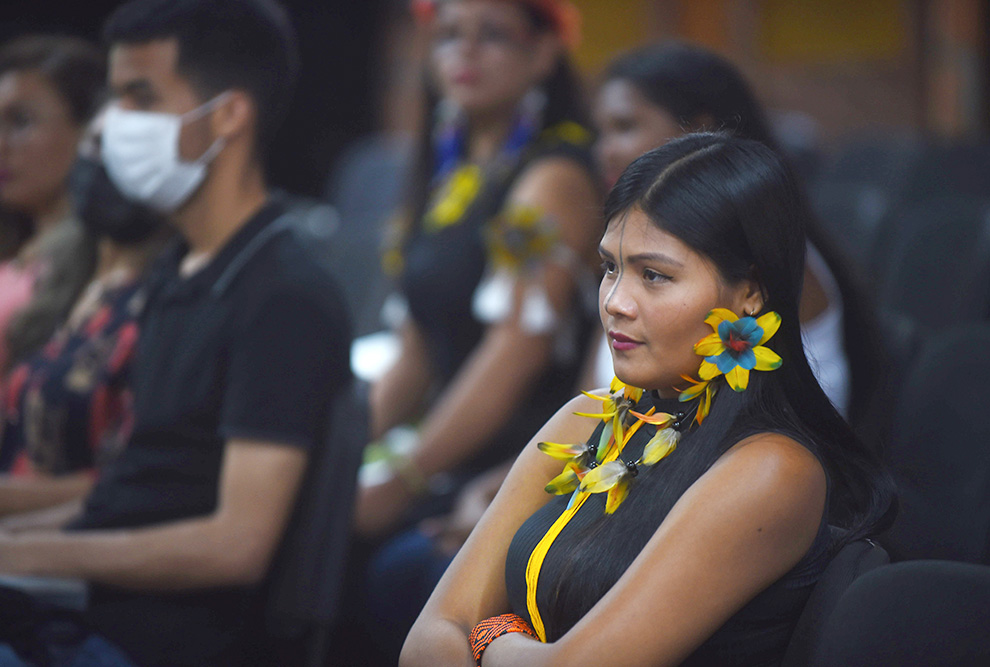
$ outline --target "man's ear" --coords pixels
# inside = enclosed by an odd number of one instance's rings
[[[232,89],[224,103],[220,104],[211,117],[213,136],[222,137],[228,142],[235,138],[251,131],[256,123],[257,112],[255,103],[252,97],[244,91],[239,89]]]

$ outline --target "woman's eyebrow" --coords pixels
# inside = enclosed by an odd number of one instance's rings
[[[635,263],[646,261],[651,261],[665,263],[677,267],[683,267],[684,263],[663,253],[657,253],[647,252],[645,253],[638,253],[627,257],[626,262]]]

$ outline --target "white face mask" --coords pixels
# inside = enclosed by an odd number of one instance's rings
[[[224,100],[229,93],[224,92],[194,110],[181,115],[165,113],[126,110],[114,105],[107,109],[104,121],[101,146],[103,162],[109,176],[124,195],[163,213],[171,213],[185,203],[205,178],[207,166],[224,147],[223,137],[217,138],[204,154],[192,162],[183,162],[179,156],[179,138],[182,127],[185,123],[203,116]]]

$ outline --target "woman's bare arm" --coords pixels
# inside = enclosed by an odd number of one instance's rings
[[[539,441],[584,442],[590,435],[592,426],[587,418],[573,416],[574,411],[587,411],[601,404],[582,396],[569,402],[539,431],[519,456],[490,506],[445,573],[407,637],[399,664],[405,666],[474,664],[467,638],[474,625],[485,618],[509,611],[504,582],[505,578],[504,563],[509,543],[520,524],[552,498],[543,489],[547,482],[561,471],[561,462],[543,454],[535,446]]]
[[[489,327],[484,337],[449,387],[441,396],[423,424],[420,445],[413,457],[415,465],[426,475],[449,469],[466,459],[491,438],[516,408],[527,387],[546,367],[552,353],[552,335],[529,333],[519,322],[517,309],[515,317]],[[510,194],[510,203],[534,207],[555,222],[564,244],[580,255],[594,246],[599,211],[589,175],[571,160],[557,159],[544,161],[530,168]],[[551,264],[545,267],[544,286],[556,313],[566,313],[571,306],[575,283],[572,271]],[[480,410],[478,397],[485,397]]]
[[[553,341],[552,333],[533,333],[520,322],[519,314],[524,285],[518,285],[514,313],[504,321],[490,325],[479,343],[422,421],[417,446],[410,456],[412,465],[425,477],[449,470],[468,459],[490,440],[516,410],[528,387],[545,369],[551,358]],[[586,256],[597,240],[599,209],[594,185],[585,170],[571,160],[555,158],[542,161],[528,169],[508,197],[511,203],[536,208],[556,223],[562,242],[577,256]],[[358,529],[366,534],[382,532],[397,519],[410,497],[401,480],[395,480],[363,489],[358,502]],[[575,277],[573,269],[547,263],[541,283],[556,314],[568,312],[574,295]],[[392,386],[391,392],[411,391],[401,386]],[[396,423],[393,417],[379,423]],[[388,404],[381,400],[382,409],[389,409]]]
[[[431,382],[431,372],[426,345],[421,330],[411,321],[405,321],[400,332],[400,351],[396,361],[379,381],[373,384],[370,391],[371,435],[372,439],[377,439],[394,426],[414,420],[420,413]]]

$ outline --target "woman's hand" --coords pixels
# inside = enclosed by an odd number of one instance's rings
[[[460,549],[491,503],[509,471],[509,465],[505,464],[484,473],[465,486],[458,496],[453,511],[444,516],[429,518],[420,523],[420,531],[428,537],[432,538],[439,549],[448,556],[452,556]]]
[[[355,530],[363,537],[372,538],[381,536],[399,523],[409,508],[414,495],[403,480],[394,474],[386,480],[373,484],[363,484],[359,487],[356,505]]]

